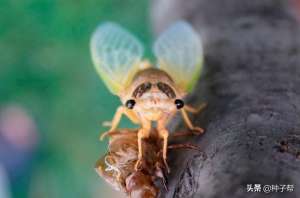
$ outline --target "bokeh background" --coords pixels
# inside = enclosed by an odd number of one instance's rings
[[[0,0],[0,198],[23,198],[98,197],[116,197],[114,193],[98,176],[94,170],[94,165],[97,159],[105,153],[107,142],[98,142],[99,133],[107,129],[101,126],[102,121],[111,119],[119,102],[118,98],[110,94],[96,73],[91,62],[89,47],[89,41],[91,34],[99,23],[107,21],[114,21],[125,27],[133,33],[148,46],[152,41],[149,20],[149,2],[145,0],[29,0]],[[129,122],[125,120],[120,126],[128,126]]]

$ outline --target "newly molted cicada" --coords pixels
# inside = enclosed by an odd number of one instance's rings
[[[104,82],[111,92],[120,97],[122,104],[117,110],[110,125],[110,130],[102,135],[101,139],[111,131],[116,129],[123,113],[133,122],[142,126],[137,132],[138,146],[138,160],[136,164],[137,169],[142,160],[142,139],[149,137],[151,129],[151,121],[157,121],[156,127],[159,135],[163,140],[163,158],[166,165],[167,151],[167,144],[169,132],[166,128],[168,121],[174,116],[177,111],[180,111],[187,126],[192,130],[202,133],[204,129],[194,126],[188,117],[187,112],[196,113],[197,109],[184,104],[184,98],[194,87],[199,77],[202,68],[203,56],[203,52],[201,40],[198,33],[186,22],[180,21],[165,31],[157,40],[154,44],[153,49],[157,62],[155,66],[146,61],[142,61],[143,53],[143,46],[135,37],[118,25],[113,23],[105,23],[99,26],[91,37],[91,47],[92,59],[96,69]]]

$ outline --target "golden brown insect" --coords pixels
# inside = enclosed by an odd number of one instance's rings
[[[136,38],[116,24],[110,23],[101,24],[94,33],[91,40],[91,49],[93,62],[99,74],[111,92],[120,97],[122,104],[117,110],[112,121],[108,123],[110,130],[102,135],[101,139],[117,128],[122,115],[124,114],[133,122],[142,126],[137,132],[138,146],[138,160],[136,164],[136,170],[139,166],[143,155],[142,144],[142,140],[150,136],[152,122],[156,122],[156,127],[160,138],[163,138],[163,157],[166,167],[167,149],[167,145],[169,133],[166,127],[169,120],[174,116],[177,111],[181,112],[183,118],[189,129],[202,133],[203,129],[193,125],[188,116],[187,112],[196,113],[197,109],[184,104],[183,100],[187,93],[191,92],[199,77],[202,66],[203,59],[202,44],[199,36],[190,25],[185,22],[181,21],[172,26],[163,33],[157,40],[154,45],[153,50],[158,62],[155,67],[148,62],[142,60],[143,52],[143,47]]]
[[[138,158],[137,130],[123,129],[111,132],[108,151],[104,156],[97,161],[95,168],[99,175],[116,190],[125,192],[130,198],[154,198],[158,197],[159,189],[155,184],[156,181],[161,180],[166,189],[166,180],[165,173],[167,171],[163,161],[161,149],[161,142],[159,138],[157,138],[157,130],[153,129],[150,137],[145,140],[143,145],[146,155],[139,170],[135,170],[135,164]],[[183,148],[198,149],[197,147],[189,144],[175,144],[167,146],[169,149],[176,148]]]

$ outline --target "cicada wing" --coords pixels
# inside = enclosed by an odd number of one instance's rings
[[[183,21],[179,21],[162,33],[156,41],[153,46],[153,50],[158,62],[157,65],[158,67],[166,72],[171,76],[178,86],[182,88],[184,91],[189,92],[193,89],[200,75],[202,69],[203,57],[203,53],[202,42],[200,36],[188,23]]]
[[[118,95],[123,88],[128,85],[134,74],[138,71],[140,62],[143,55],[144,50],[142,45],[135,37],[118,25],[113,23],[105,23],[100,25],[92,35],[90,44],[91,50],[92,59],[95,67],[100,76],[106,85],[112,93]]]

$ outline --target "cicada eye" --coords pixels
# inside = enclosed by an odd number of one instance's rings
[[[184,103],[183,100],[179,99],[177,99],[175,100],[175,104],[178,110],[179,109],[180,109],[184,107]]]
[[[145,89],[147,90],[151,89],[152,85],[150,82],[146,82],[148,83],[145,83]]]
[[[129,100],[127,100],[125,104],[125,106],[129,109],[133,109],[136,102],[134,101],[136,100],[131,99]]]

